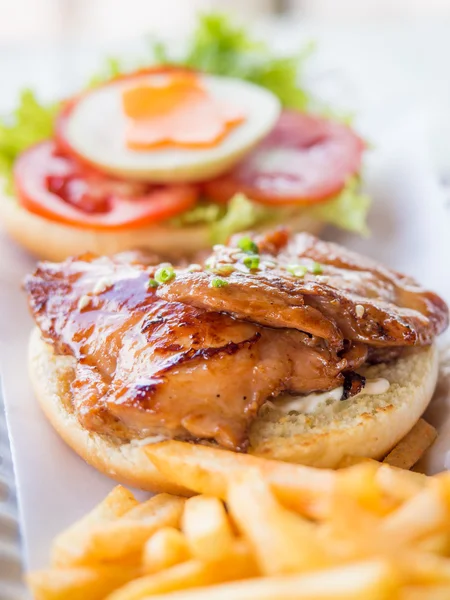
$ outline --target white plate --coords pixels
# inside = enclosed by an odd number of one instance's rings
[[[0,598],[11,600],[22,600],[27,596],[21,578],[21,560],[18,525],[13,469],[4,411],[2,393],[0,387]]]
[[[50,541],[56,533],[82,515],[105,495],[114,483],[88,466],[65,446],[43,417],[34,399],[27,376],[26,361],[27,338],[32,325],[20,285],[23,275],[33,268],[33,261],[3,237],[0,241],[1,270],[0,275],[0,351],[7,415],[17,479],[21,526],[26,565],[33,568],[47,565]],[[443,198],[428,164],[420,128],[415,127],[416,119],[397,125],[396,131],[374,137],[378,148],[370,156],[366,175],[369,190],[375,199],[370,221],[373,237],[365,240],[346,234],[338,235],[351,247],[365,252],[413,275],[450,299],[450,275],[447,256],[450,256],[450,219],[443,202]],[[444,467],[449,441],[443,437],[430,458],[429,469],[434,471]]]

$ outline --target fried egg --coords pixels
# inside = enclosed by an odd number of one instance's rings
[[[199,181],[206,180],[227,171],[267,135],[274,126],[281,111],[279,100],[269,91],[254,84],[235,78],[188,73],[180,74],[168,72],[148,73],[116,80],[85,94],[74,103],[66,117],[62,133],[65,143],[81,158],[110,174],[124,178],[161,183]]]

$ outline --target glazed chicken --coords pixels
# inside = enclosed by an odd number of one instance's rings
[[[395,357],[407,346],[428,344],[447,324],[447,307],[439,297],[420,288],[415,282],[336,246],[306,235],[291,237],[282,230],[261,237],[233,239],[229,246],[218,246],[204,264],[178,269],[154,266],[117,257],[109,259],[87,255],[58,264],[42,262],[25,283],[31,310],[44,340],[50,344],[56,354],[71,355],[76,361],[72,390],[74,411],[84,428],[123,440],[142,438],[157,434],[184,439],[207,439],[229,449],[245,451],[248,444],[248,431],[262,404],[284,392],[299,394],[329,390],[344,385],[347,395],[359,392],[365,380],[354,373],[366,360],[379,361]],[[157,278],[162,268],[171,275],[164,284]]]
[[[237,245],[239,240],[235,238],[228,247],[218,246],[206,262],[208,268],[198,272],[182,272],[173,280],[158,290],[158,295],[166,300],[183,302],[207,310],[225,312],[239,319],[249,320],[271,327],[294,328],[328,340],[332,347],[341,348],[344,340],[360,341],[372,346],[398,346],[427,345],[448,325],[448,308],[439,296],[423,289],[411,279],[387,269],[368,259],[350,252],[335,244],[324,242],[308,234],[300,234],[290,238],[284,230],[274,234],[250,241],[254,243],[259,265],[256,269],[246,268],[245,262],[249,255]],[[217,290],[210,285],[216,274],[226,274],[226,286]]]

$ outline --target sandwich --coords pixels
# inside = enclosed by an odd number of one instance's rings
[[[346,455],[380,459],[414,426],[430,402],[436,383],[438,366],[435,339],[448,325],[448,307],[438,295],[421,287],[416,281],[342,247],[305,233],[293,234],[282,227],[268,232],[237,234],[225,245],[216,245],[202,263],[178,266],[169,263],[149,264],[129,253],[107,258],[88,253],[59,263],[42,262],[24,283],[36,327],[30,339],[29,370],[36,396],[50,422],[62,437],[86,461],[108,475],[145,489],[167,489],[167,484],[146,458],[141,446],[169,439],[182,440],[181,449],[189,444],[211,445],[229,452],[238,452],[320,467],[336,467]]]
[[[248,229],[263,230],[288,221],[293,229],[317,233],[326,222],[361,233],[366,232],[365,217],[370,201],[359,189],[365,143],[345,121],[329,115],[298,83],[299,58],[275,57],[222,17],[210,14],[201,19],[199,27],[183,57],[173,58],[159,48],[156,65],[129,71],[114,62],[106,76],[67,100],[51,105],[41,104],[30,91],[24,93],[18,111],[0,126],[0,172],[7,184],[0,202],[0,218],[12,237],[40,259],[59,260],[88,251],[108,255],[140,247],[175,261],[226,240],[231,234]]]

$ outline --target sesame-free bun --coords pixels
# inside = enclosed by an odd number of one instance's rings
[[[428,406],[435,389],[438,375],[438,351],[436,345],[407,351],[405,356],[387,364],[381,364],[361,368],[357,371],[369,378],[386,378],[390,384],[388,391],[378,395],[364,395],[334,404],[334,411],[325,407],[312,414],[285,415],[277,419],[269,412],[255,421],[250,434],[251,452],[260,456],[318,467],[337,467],[343,458],[353,456],[381,459],[409,432]]]
[[[21,207],[15,199],[0,195],[0,218],[12,238],[37,258],[54,261],[61,261],[70,256],[76,256],[88,251],[101,255],[110,255],[125,251],[139,249],[158,254],[172,260],[190,256],[201,250],[210,248],[211,242],[207,225],[193,225],[182,227],[172,227],[165,225],[153,225],[116,231],[102,231],[67,225],[38,216]],[[322,227],[322,223],[300,212],[297,217],[289,219],[288,225],[295,231],[307,231],[311,233],[318,234]]]
[[[388,391],[379,395],[365,395],[339,403],[339,411],[320,411],[315,415],[296,414],[274,419],[270,412],[255,420],[250,433],[251,453],[268,458],[320,467],[335,467],[346,456],[364,456],[378,459],[382,457],[410,430],[423,413],[431,398],[436,384],[438,364],[436,347],[432,346],[411,352],[391,364],[367,367],[366,372],[369,377],[384,377],[392,383]],[[179,493],[186,491],[168,483],[145,455],[142,445],[132,442],[120,443],[103,435],[90,432],[81,426],[72,409],[72,394],[70,385],[74,375],[75,358],[69,356],[55,355],[51,347],[41,340],[39,329],[35,329],[30,339],[29,354],[29,372],[38,401],[50,422],[66,443],[87,462],[102,472],[123,483],[152,491],[161,490]],[[180,453],[186,444],[182,443]]]

